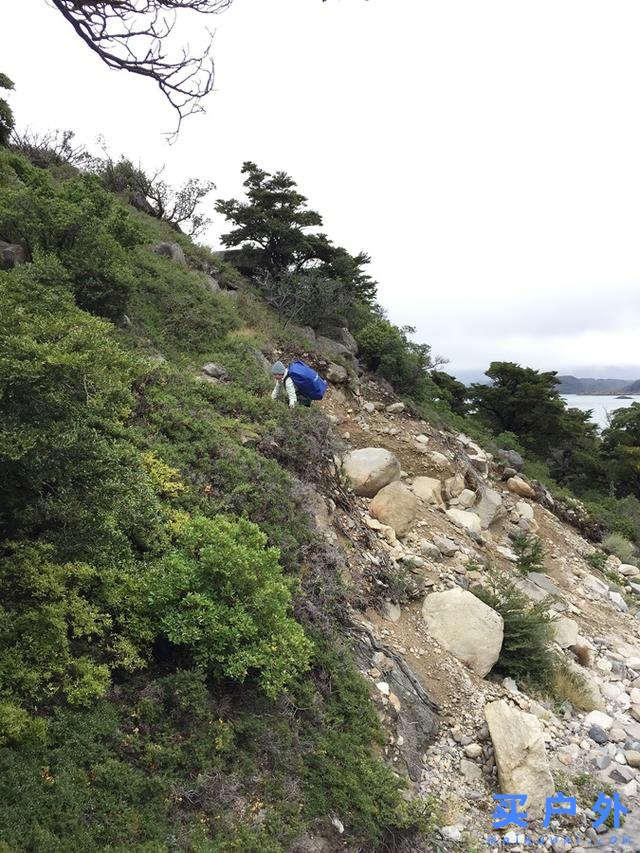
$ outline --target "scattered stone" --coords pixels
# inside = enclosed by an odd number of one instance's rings
[[[442,559],[442,554],[439,548],[433,543],[426,541],[422,541],[419,547],[421,554],[426,558],[438,562]]]
[[[595,742],[602,745],[608,742],[609,738],[605,730],[597,725],[591,725],[588,733],[590,738]]]
[[[474,513],[462,510],[453,507],[446,510],[446,514],[451,521],[458,526],[468,531],[471,531],[480,534],[482,529],[479,516]]]
[[[386,449],[369,447],[350,451],[343,459],[343,469],[352,482],[354,491],[358,495],[368,497],[374,497],[383,487],[392,482],[400,480],[400,464],[397,458]]]
[[[628,607],[624,599],[620,593],[613,591],[609,591],[609,598],[613,604],[616,609],[622,612],[628,612]]]
[[[401,608],[397,604],[387,600],[385,600],[382,606],[383,614],[386,619],[394,623],[399,622],[402,614]]]
[[[474,512],[479,516],[482,529],[488,529],[490,525],[504,517],[506,513],[503,506],[501,493],[491,488],[487,488],[482,491],[480,499],[474,508]]]
[[[404,402],[397,402],[391,404],[386,407],[386,411],[391,414],[401,413],[406,409]]]
[[[640,751],[634,750],[628,749],[630,750],[625,750],[624,754],[627,764],[633,768],[640,768]]]
[[[476,743],[472,743],[464,747],[464,752],[467,757],[471,759],[475,759],[479,758],[482,754],[482,746]]]
[[[445,468],[449,466],[449,461],[447,457],[443,454],[437,451],[432,451],[429,453],[429,457],[434,466],[439,469]]]
[[[568,648],[576,644],[579,633],[579,629],[578,624],[573,620],[565,617],[552,621],[553,639],[563,648]]]
[[[461,493],[457,499],[460,506],[467,508],[472,507],[475,502],[476,498],[476,493],[469,489],[464,489]]]
[[[212,362],[205,364],[202,368],[202,372],[209,376],[214,378],[223,380],[228,378],[228,374],[225,368],[221,365],[217,363]]]
[[[532,506],[524,500],[522,500],[517,503],[515,508],[521,518],[532,521],[534,520],[534,511]]]
[[[482,780],[482,769],[478,764],[463,757],[460,762],[460,769],[468,783],[472,784]]]
[[[445,493],[450,499],[452,498],[459,497],[465,488],[465,479],[463,475],[459,473],[447,478],[444,483],[444,489]]]
[[[532,486],[519,476],[510,478],[507,482],[507,488],[513,493],[525,498],[535,498],[535,492]]]
[[[501,616],[468,591],[457,587],[448,591],[432,593],[426,596],[423,606],[422,612],[430,634],[453,655],[466,664],[479,676],[484,677],[497,661],[503,641],[503,620]]]
[[[595,725],[607,732],[613,725],[613,718],[604,712],[597,710],[595,710],[588,713],[583,720],[583,725],[588,728]]]
[[[186,266],[187,264],[183,249],[177,242],[161,242],[152,247],[152,251],[157,254],[168,257],[172,260],[181,265]]]
[[[419,508],[418,500],[411,490],[401,482],[395,481],[383,487],[372,500],[369,509],[371,515],[394,529],[396,536],[402,536],[406,533],[418,514]]]
[[[462,839],[462,833],[461,829],[457,826],[447,826],[439,828],[439,831],[443,838],[450,841],[455,842],[460,842]]]
[[[367,413],[371,414],[376,411],[375,403],[371,402],[364,402],[363,404],[363,408]]]
[[[422,500],[430,504],[443,505],[441,480],[424,476],[419,476],[414,478],[412,485],[412,489],[415,495]]]
[[[325,375],[328,381],[334,384],[341,384],[347,382],[348,378],[347,370],[341,365],[331,362],[329,365]]]
[[[450,557],[457,553],[461,547],[448,537],[441,535],[433,535],[433,542],[444,557]]]
[[[516,793],[527,792],[527,812],[537,818],[543,814],[547,797],[551,797],[556,789],[549,769],[542,726],[536,717],[512,706],[505,699],[487,703],[484,709],[494,749],[500,787],[502,793]]]

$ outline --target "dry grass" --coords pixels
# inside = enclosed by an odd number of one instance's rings
[[[582,666],[586,668],[590,666],[592,662],[592,651],[587,645],[579,644],[572,648],[578,663]]]
[[[592,711],[596,707],[591,697],[585,680],[577,673],[571,670],[565,661],[559,661],[554,667],[551,685],[551,693],[557,702],[569,701],[574,708],[585,711]]]

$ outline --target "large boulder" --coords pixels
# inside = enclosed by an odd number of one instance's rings
[[[500,449],[498,452],[498,457],[505,465],[518,471],[524,466],[524,460],[520,454],[513,450],[506,450]]]
[[[344,471],[351,481],[354,491],[358,495],[368,497],[374,497],[380,489],[392,482],[400,479],[400,464],[395,455],[385,449],[369,447],[351,451],[344,456],[343,463]]]
[[[440,479],[423,476],[419,476],[414,478],[412,485],[413,493],[420,499],[430,504],[442,505],[443,503],[441,487],[441,483]]]
[[[168,257],[177,263],[186,266],[187,264],[183,249],[177,242],[160,242],[152,247],[152,251],[157,254]]]
[[[316,335],[316,345],[317,351],[328,359],[333,360],[338,357],[351,361],[355,360],[354,355],[349,348],[342,343],[326,336]]]
[[[479,516],[482,528],[486,529],[493,523],[501,519],[506,515],[506,511],[503,506],[501,493],[491,488],[483,489],[480,499],[474,507],[474,512]]]
[[[532,486],[520,477],[516,476],[517,477],[512,477],[507,480],[507,488],[513,493],[525,498],[535,498],[535,491]]]
[[[13,244],[0,240],[0,269],[11,269],[26,262],[26,254],[24,248],[19,244]]]
[[[470,512],[453,507],[446,510],[446,514],[455,525],[473,533],[480,534],[482,528],[479,516],[474,512]]]
[[[373,499],[369,508],[370,514],[381,522],[393,528],[397,536],[403,536],[408,530],[412,522],[416,519],[419,509],[419,501],[404,483],[395,480],[382,488]]]
[[[491,669],[498,659],[503,640],[504,629],[502,617],[470,592],[457,587],[450,590],[430,594],[425,599],[422,612],[430,634],[453,655],[467,665],[479,676],[484,677]]]
[[[545,748],[544,732],[538,719],[533,715],[511,706],[505,699],[487,703],[485,707],[485,715],[493,745],[501,792],[507,794],[527,794],[527,799],[524,809],[530,817],[542,817],[547,797],[552,797],[556,790],[550,771]]]

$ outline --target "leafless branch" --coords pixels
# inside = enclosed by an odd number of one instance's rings
[[[202,14],[217,14],[228,8],[234,0],[49,0],[72,27],[78,36],[112,69],[126,71],[153,79],[178,115],[176,134],[184,117],[203,111],[202,100],[212,89],[214,84],[214,66],[211,54],[213,36],[207,29],[208,41],[202,51],[191,54],[184,48],[173,58],[167,52],[167,42],[173,31],[178,11],[188,10]]]

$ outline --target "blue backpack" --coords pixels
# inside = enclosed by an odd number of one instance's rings
[[[297,390],[303,395],[312,400],[321,400],[326,392],[328,384],[325,380],[320,377],[318,373],[302,361],[295,361],[289,365],[287,372],[287,376],[291,378]]]

